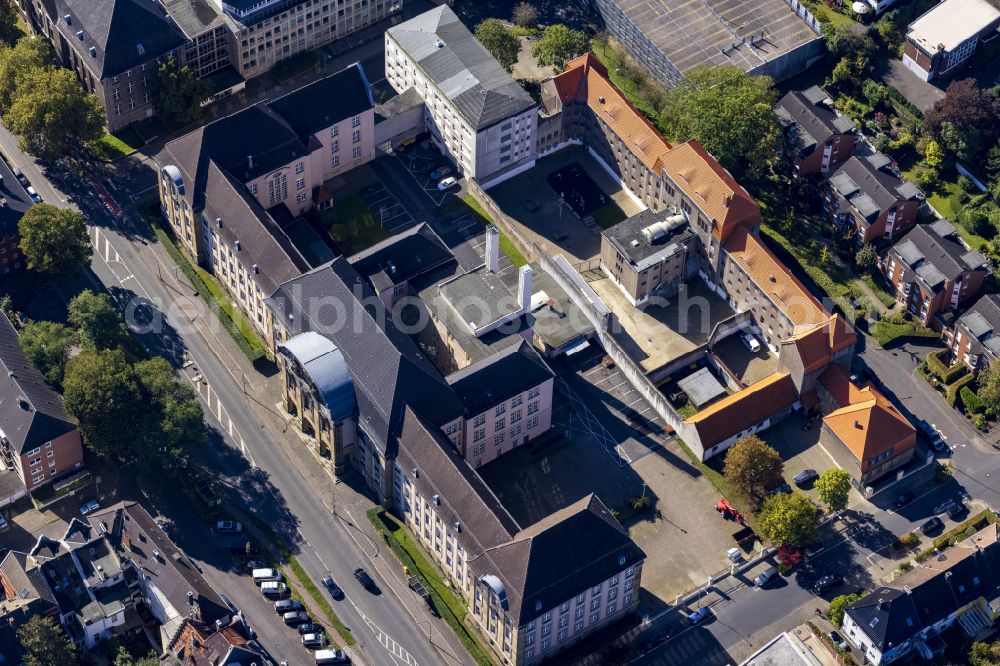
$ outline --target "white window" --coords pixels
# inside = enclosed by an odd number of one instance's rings
[[[296,181],[296,190],[300,190],[305,188],[304,178],[298,178]]]
[[[335,168],[339,166],[339,156],[335,155],[333,155],[331,163],[333,168],[334,167]]]
[[[295,172],[296,174],[300,174],[304,172],[304,163],[300,161],[295,166]]]
[[[361,148],[360,146],[353,148],[352,153],[353,158],[360,158],[362,153]]]
[[[499,446],[503,443],[504,439],[504,433],[500,433],[494,437],[494,444],[495,446]]]
[[[249,189],[250,193],[256,195],[258,191],[258,188],[256,183],[252,183],[251,185],[250,183]]]
[[[334,154],[338,152],[339,150],[339,140],[334,140],[331,145],[331,153]]]
[[[355,130],[353,133],[352,138],[352,142],[355,143],[359,143],[361,140],[361,134],[360,130]]]
[[[339,132],[338,133],[338,128],[335,124],[335,126],[331,127],[331,131],[330,133],[331,137],[337,137]]]
[[[360,116],[354,116],[352,119],[352,127],[356,127],[360,126],[361,123]]]

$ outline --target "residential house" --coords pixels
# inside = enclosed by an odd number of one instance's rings
[[[1000,25],[1000,8],[989,0],[943,0],[918,18],[908,27],[902,57],[903,64],[925,81],[945,77],[955,72],[956,68],[972,56],[982,42],[995,36],[997,29]]]
[[[240,619],[234,619],[229,625],[209,625],[186,619],[181,629],[165,648],[161,663],[165,666],[242,666],[266,663],[266,659],[249,645],[246,627]]]
[[[799,175],[804,176],[815,174],[827,175],[831,170],[852,155],[856,139],[856,127],[853,121],[837,112],[829,94],[817,85],[802,91],[789,91],[778,103],[775,110],[785,133],[785,151]]]
[[[27,262],[20,247],[19,222],[21,218],[33,202],[6,162],[0,158],[0,278],[17,273],[26,268]]]
[[[822,420],[821,442],[830,447],[839,447],[850,451],[857,464],[857,468],[849,470],[858,487],[869,486],[876,480],[908,463],[916,453],[916,430],[885,396],[869,383],[859,386],[852,381],[844,367],[831,363],[819,378],[820,402],[826,413]]]
[[[386,80],[401,94],[413,87],[423,99],[425,106],[425,125],[438,149],[453,160],[462,174],[487,187],[531,168],[535,164],[536,149],[537,105],[531,97],[503,68],[461,22],[449,6],[443,4],[385,31],[385,54]]]
[[[889,249],[882,259],[881,268],[899,303],[922,324],[941,331],[943,324],[938,315],[955,309],[979,293],[987,274],[987,259],[978,251],[969,249],[959,236],[954,226],[948,220],[939,220],[930,224],[919,225]]]
[[[881,152],[859,151],[830,172],[824,196],[824,211],[830,223],[841,233],[853,233],[858,247],[868,243],[879,244],[896,239],[916,224],[918,210],[925,196],[916,185],[902,179],[892,160]]]
[[[953,362],[962,362],[972,371],[990,364],[1000,358],[1000,294],[983,294],[956,319],[953,325],[942,330],[942,336],[951,351]]]
[[[877,588],[846,609],[842,633],[859,649],[868,662],[876,665],[893,663],[917,655],[932,663],[939,661],[947,647],[942,633],[957,623],[969,640],[981,640],[993,632],[1000,607],[1000,580],[996,574],[1000,565],[1000,548],[997,525],[990,524],[978,532],[919,564],[887,585]]]
[[[20,346],[18,333],[6,315],[0,313],[0,410],[0,457],[5,467],[16,471],[25,488],[30,492],[83,468],[83,448],[77,421],[65,411],[61,396],[47,385],[42,375],[28,360]]]

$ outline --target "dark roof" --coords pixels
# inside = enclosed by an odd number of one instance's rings
[[[217,6],[213,4],[212,0],[160,0],[169,15],[188,39],[192,39],[220,25],[225,24],[225,20]]]
[[[88,520],[95,528],[107,532],[113,546],[132,560],[133,564],[149,578],[160,592],[181,615],[186,615],[189,606],[188,593],[192,591],[200,613],[200,621],[209,624],[219,620],[227,621],[231,613],[226,605],[193,564],[170,540],[145,509],[138,503],[125,501],[88,515]]]
[[[869,206],[857,205],[865,217],[869,217],[873,212],[879,213],[886,210],[898,202],[921,199],[923,194],[910,183],[901,179],[885,155],[877,152],[867,155],[853,155],[846,160],[831,173],[829,179],[830,185],[842,196],[854,204],[855,199],[866,195],[875,207],[874,211]]]
[[[23,453],[76,429],[76,421],[64,409],[61,396],[46,384],[43,377],[25,356],[20,346],[17,333],[7,316],[0,312],[0,428],[10,443],[14,452]]]
[[[986,294],[977,299],[957,320],[957,325],[964,330],[973,340],[971,347],[972,353],[979,353],[988,352],[995,360],[1000,358],[1000,294]]]
[[[489,560],[498,568],[493,572],[503,581],[512,617],[521,625],[538,616],[542,610],[547,610],[621,571],[642,561],[645,555],[598,497],[593,493],[548,516],[518,533],[511,542],[489,552]]]
[[[469,415],[476,415],[514,396],[541,384],[555,376],[538,353],[531,345],[522,340],[519,344],[509,346],[450,375],[446,379],[462,401]]]
[[[66,41],[80,54],[84,63],[93,62],[102,80],[169,53],[186,43],[187,38],[158,3],[139,0],[55,0],[56,15],[49,17],[66,36]],[[90,55],[90,48],[95,48],[95,56]],[[72,18],[68,25],[65,20],[66,15]]]
[[[416,107],[423,107],[424,101],[415,87],[411,86],[401,93],[392,97],[384,103],[375,106],[375,119],[376,123],[381,121],[401,114]]]
[[[4,160],[0,159],[0,176],[3,180],[0,184],[0,196],[5,201],[0,206],[0,238],[8,237],[18,234],[18,223],[23,214],[33,203],[24,188],[16,178]]]
[[[378,293],[433,270],[455,258],[451,251],[427,223],[421,223],[389,238],[353,256],[348,260],[357,272],[368,279]]]
[[[535,106],[535,102],[462,23],[450,7],[441,5],[385,31],[415,63],[475,130],[484,129]]]
[[[953,225],[944,219],[930,224],[921,224],[914,227],[891,248],[890,252],[902,266],[904,280],[909,281],[919,280],[929,289],[936,292],[942,287],[945,280],[953,281],[966,272],[985,269],[986,258],[977,251],[969,250],[961,240]]]
[[[343,355],[352,376],[361,418],[358,424],[377,440],[378,445],[393,449],[404,407],[410,405],[424,418],[440,426],[460,416],[464,411],[458,398],[431,362],[417,347],[411,338],[396,327],[392,313],[387,311],[368,285],[343,256],[282,285],[268,302],[276,319],[294,334],[312,330],[329,338]],[[339,307],[316,307],[323,302],[336,303]]]
[[[686,251],[686,244],[695,236],[684,216],[666,211],[657,213],[648,208],[604,231],[603,234],[637,271],[642,271],[672,256]]]
[[[875,590],[850,606],[846,612],[854,622],[881,652],[904,643],[923,628],[915,605],[911,596],[902,590],[884,587]]]
[[[360,114],[374,107],[369,84],[360,63],[355,63],[327,77],[311,83],[281,97],[266,105],[284,119],[297,134],[302,141],[306,142],[310,136],[343,120]]]
[[[805,134],[801,138],[803,146],[825,142],[835,135],[847,134],[855,129],[854,123],[847,118],[838,114],[825,102],[831,98],[823,89],[816,86],[805,91],[790,91],[779,101],[776,110],[786,130]]]
[[[28,554],[16,551],[9,551],[0,562],[0,574],[9,584],[20,603],[39,601],[43,607],[50,608],[56,605],[56,599],[44,576],[34,560],[29,558]]]

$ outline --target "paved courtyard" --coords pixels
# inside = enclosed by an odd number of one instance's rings
[[[762,343],[759,351],[755,353],[751,352],[742,342],[738,333],[726,338],[714,346],[712,351],[724,365],[736,375],[746,387],[774,373],[777,367],[777,357],[769,351],[766,345]],[[762,341],[758,337],[758,342]]]
[[[609,277],[589,282],[591,286],[615,315],[625,334],[618,336],[626,350],[648,373],[670,361],[704,344],[716,324],[735,314],[726,302],[713,292],[699,279],[695,278],[686,283],[677,294],[657,305],[648,305],[641,310],[632,306],[616,284]]]
[[[567,148],[537,161],[535,167],[490,189],[489,194],[512,220],[520,225],[520,229],[529,241],[536,243],[549,255],[563,254],[572,265],[596,258],[600,253],[601,229],[597,222],[584,223],[567,204],[561,204],[559,194],[545,182],[549,175],[577,162],[589,178],[593,180],[608,200],[615,203],[629,217],[644,209],[587,151],[576,148]]]

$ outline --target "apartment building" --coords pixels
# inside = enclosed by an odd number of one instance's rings
[[[938,315],[955,309],[979,293],[988,271],[988,260],[979,252],[968,248],[960,238],[954,226],[947,220],[939,220],[930,224],[918,225],[888,250],[881,262],[882,273],[893,288],[898,302],[916,317],[919,323],[940,331],[945,325]]]
[[[22,184],[18,181],[5,161],[0,158],[0,279],[24,270],[28,265],[20,247],[19,222],[23,215],[33,203]]]
[[[993,633],[999,615],[1000,581],[997,576],[1000,557],[997,525],[990,524],[970,537],[959,541],[936,556],[919,564],[887,585],[875,589],[847,608],[844,615],[842,634],[861,651],[869,663],[877,665],[893,663],[918,656],[930,663],[938,663],[948,646],[946,630],[957,625],[961,632],[958,636],[963,640],[978,641]]]
[[[444,266],[455,262],[455,258],[451,251],[427,223],[423,222],[388,238],[350,257],[349,261],[356,271],[366,279],[387,309],[392,309],[401,298],[414,295],[413,282],[419,278]]]
[[[805,8],[778,0],[769,0],[730,5],[701,5],[694,7],[679,0],[667,0],[657,4],[654,11],[645,0],[592,0],[587,5],[615,40],[622,44],[636,61],[650,71],[655,79],[669,86],[676,85],[685,74],[700,66],[736,66],[754,75],[763,74],[780,81],[802,72],[823,50],[819,23]]]
[[[81,437],[76,420],[65,411],[61,396],[47,385],[42,375],[28,360],[20,346],[18,333],[7,317],[0,312],[0,369],[2,373],[0,384],[0,456],[5,467],[15,471],[29,492],[83,468],[83,450]]]
[[[916,224],[918,210],[925,197],[916,185],[903,179],[891,159],[884,154],[867,149],[851,157],[830,172],[824,195],[824,210],[827,218],[836,230],[853,232],[858,247],[868,243],[883,244],[899,237]]]
[[[449,6],[442,5],[387,30],[385,34],[385,55],[386,79],[399,94],[413,87],[425,103],[425,125],[437,147],[454,161],[462,173],[488,187],[532,167],[535,162],[537,138],[536,133],[538,114],[534,100],[503,68],[461,22]]]
[[[826,175],[853,153],[856,137],[856,127],[852,120],[838,113],[829,94],[817,85],[802,91],[789,91],[776,105],[775,110],[785,135],[785,154],[801,177],[816,174]]]
[[[650,208],[604,231],[601,244],[601,267],[622,291],[633,306],[642,307],[653,295],[668,296],[676,292],[678,285],[699,269],[697,260],[687,262],[688,251],[695,252],[694,235],[683,213],[654,213]]]
[[[1000,294],[983,294],[950,325],[942,330],[942,336],[951,351],[953,363],[962,362],[972,371],[990,364],[1000,358]]]
[[[902,57],[903,64],[923,80],[927,81],[948,76],[973,55],[983,41],[993,38],[1000,23],[1000,9],[991,0],[944,0],[919,17],[908,27]]]
[[[266,337],[271,334],[270,312],[263,303],[280,285],[310,268],[276,220],[298,216],[315,207],[324,182],[374,158],[374,107],[366,77],[358,63],[269,103],[256,105],[200,128],[167,144],[156,160],[160,167],[159,190],[161,208],[185,252],[218,277],[253,326]]]

